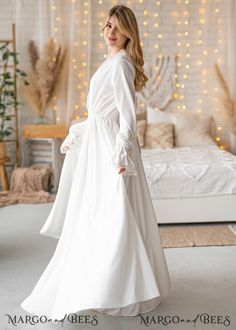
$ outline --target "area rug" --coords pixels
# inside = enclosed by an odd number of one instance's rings
[[[48,203],[53,201],[54,197],[48,192],[53,184],[53,172],[51,166],[39,165],[33,165],[26,168],[21,168],[21,167],[14,169],[11,178],[10,191],[4,191],[0,192],[0,207],[20,203],[25,204],[29,204]]]
[[[165,225],[160,223],[159,228],[163,248],[180,247],[184,247],[207,246],[221,246],[236,245],[236,234],[232,229],[232,224],[216,224],[218,223],[210,224],[178,224],[174,225],[170,224]]]

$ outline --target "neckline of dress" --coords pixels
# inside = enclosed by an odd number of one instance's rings
[[[123,54],[127,54],[127,53],[123,47],[122,49],[113,55],[106,58],[99,67],[99,68],[104,67],[102,66],[109,62],[109,60],[111,60],[120,54],[123,53]]]
[[[122,49],[121,49],[116,53],[112,55],[107,57],[106,60],[112,59],[113,58],[119,54],[121,53],[125,53],[125,51],[123,47]]]

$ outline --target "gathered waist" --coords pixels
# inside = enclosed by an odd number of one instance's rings
[[[115,121],[117,124],[119,120],[119,114],[115,113],[117,112],[112,112],[104,114],[100,113],[91,113],[93,112],[89,113],[87,119],[90,120],[98,120],[111,121]]]

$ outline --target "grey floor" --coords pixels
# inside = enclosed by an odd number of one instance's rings
[[[0,292],[1,296],[0,305],[0,330],[5,329],[98,329],[106,330],[131,329],[230,329],[236,330],[236,246],[216,247],[172,248],[164,250],[166,257],[172,281],[172,294],[154,311],[136,317],[114,317],[94,312],[80,312],[75,323],[67,321],[63,324],[41,323],[30,325],[25,318],[27,314],[20,306],[21,301],[29,294],[51,258],[58,241],[40,234],[39,231],[45,221],[52,204],[42,204],[40,205],[22,205],[5,207],[0,209]],[[11,323],[10,318],[16,322],[17,327]],[[187,321],[197,319],[196,323]]]

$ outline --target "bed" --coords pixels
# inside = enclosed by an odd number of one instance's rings
[[[218,147],[212,137],[213,133],[213,121],[211,117],[202,117],[190,114],[157,113],[154,118],[149,116],[149,122],[145,117],[146,123],[145,122],[146,129],[140,129],[140,124],[145,118],[138,118],[138,135],[140,143],[143,164],[153,203],[157,218],[157,223],[179,223],[236,221],[236,156],[229,152]],[[164,139],[164,147],[159,142]],[[150,135],[150,127],[153,129]],[[157,144],[153,143],[156,138]]]

